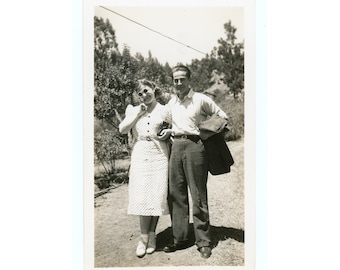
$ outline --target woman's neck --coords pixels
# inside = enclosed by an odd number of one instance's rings
[[[157,102],[155,99],[153,102],[147,105],[147,112],[151,113],[155,107],[157,103]]]

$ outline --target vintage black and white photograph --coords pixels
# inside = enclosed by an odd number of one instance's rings
[[[1,124],[1,178],[2,182],[1,207],[1,252],[0,269],[73,270],[181,269],[273,270],[340,270],[339,252],[340,232],[339,204],[340,98],[339,64],[340,60],[340,37],[337,33],[340,22],[338,1],[198,0],[78,0],[53,2],[52,8],[47,7],[45,1],[3,1],[1,20],[3,41],[1,45]]]
[[[196,6],[190,5],[154,6],[92,5],[85,21],[91,33],[85,41],[85,48],[91,51],[85,62],[92,67],[92,78],[85,81],[89,108],[88,113],[87,130],[91,132],[88,153],[85,183],[85,259],[89,268],[196,266],[254,267],[254,207],[246,205],[253,203],[254,183],[247,186],[254,178],[253,165],[245,166],[246,161],[253,163],[253,147],[250,137],[254,136],[253,123],[246,122],[254,120],[246,115],[253,112],[251,107],[255,89],[245,70],[253,72],[251,68],[246,66],[251,56],[251,39],[246,39],[246,10],[244,5]]]

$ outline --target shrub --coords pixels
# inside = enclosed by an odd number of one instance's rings
[[[216,102],[221,108],[223,110],[227,113],[230,123],[230,129],[225,135],[225,139],[228,141],[236,140],[239,139],[244,136],[244,103],[243,99],[236,99],[227,95],[218,99]]]
[[[115,164],[116,160],[120,157],[122,152],[126,149],[122,143],[122,138],[116,134],[115,134],[113,130],[106,129],[95,132],[94,143],[95,164],[101,164],[104,170],[103,175],[109,176],[115,174]]]

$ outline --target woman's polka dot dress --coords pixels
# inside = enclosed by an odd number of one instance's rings
[[[132,134],[135,141],[133,147],[131,157],[131,164],[129,174],[129,197],[128,214],[134,215],[151,216],[157,216],[169,214],[167,201],[168,185],[168,159],[169,155],[167,142],[157,140],[157,133],[161,125],[165,119],[165,106],[158,103],[151,113],[146,113],[139,118],[132,130]],[[127,115],[130,110],[136,109],[136,107],[128,106],[126,112]]]

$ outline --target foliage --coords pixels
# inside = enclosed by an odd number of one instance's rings
[[[171,68],[167,62],[164,66],[149,52],[147,58],[138,53],[133,57],[127,44],[120,53],[115,31],[109,20],[104,21],[102,18],[94,17],[94,105],[95,127],[94,134],[95,160],[96,164],[101,164],[104,169],[103,173],[109,177],[117,172],[115,163],[121,153],[129,150],[127,146],[128,139],[126,135],[119,134],[118,126],[124,116],[125,110],[128,104],[136,105],[140,102],[135,90],[137,80],[144,78],[154,81],[161,90],[161,94],[156,98],[160,103],[166,104],[173,90],[171,74]],[[224,92],[217,97],[217,102],[227,113],[230,119],[232,128],[227,134],[227,140],[237,139],[244,135],[244,108],[243,99],[235,100],[244,89],[244,60],[243,43],[236,43],[236,28],[229,22],[224,25],[226,37],[218,40],[218,46],[213,48],[210,54],[206,54],[201,60],[195,59],[188,65],[192,72],[191,85],[197,92],[202,92],[210,87],[210,78],[213,71],[217,70],[218,74],[224,73],[224,79],[233,97]]]
[[[118,136],[111,130],[106,129],[98,132],[94,138],[94,150],[95,164],[100,164],[104,169],[105,175],[112,175],[116,172],[115,169],[115,161],[121,157],[122,153],[126,152],[127,150],[122,143],[122,139]]]
[[[192,73],[191,78],[191,85],[195,91],[200,92],[202,92],[209,87],[209,79],[211,72],[214,67],[212,67],[210,57],[206,55],[206,57],[201,60],[194,59],[189,67]]]
[[[218,42],[220,45],[215,52],[217,52],[218,59],[223,63],[221,71],[226,75],[226,81],[235,99],[244,87],[244,47],[243,43],[235,43],[236,37],[235,33],[237,29],[231,25],[231,21],[227,22],[229,23],[224,24],[225,32],[228,38],[224,39],[219,39]]]
[[[227,95],[223,96],[225,97],[220,97],[216,102],[219,107],[224,111],[225,111],[228,117],[229,121],[229,131],[227,131],[225,135],[225,139],[228,141],[236,140],[239,139],[244,136],[244,104],[243,100],[239,99],[234,99],[234,98]]]
[[[228,23],[224,24],[226,39],[220,38],[218,41],[219,47],[214,47],[210,54],[205,56],[204,58],[200,60],[194,59],[189,67],[193,73],[191,81],[192,85],[196,91],[201,92],[209,87],[209,78],[211,73],[215,70],[225,74],[225,82],[228,86],[231,93],[233,94],[234,98],[237,98],[244,88],[244,53],[243,51],[244,47],[243,42],[239,43],[235,43],[236,37],[236,28],[232,25],[230,20]]]
[[[99,72],[104,71],[110,59],[115,59],[115,56],[118,51],[118,45],[116,41],[115,32],[109,20],[105,21],[101,18],[94,17],[94,49],[95,71]]]
[[[94,63],[94,113],[96,118],[100,119],[104,119],[113,125],[118,130],[119,118],[119,114],[122,114],[125,110],[127,103],[134,103],[134,97],[132,93],[135,87],[136,60],[130,55],[129,47],[125,47],[121,55],[119,51],[118,51],[115,39],[115,32],[108,20],[105,24],[102,19],[95,18]]]

